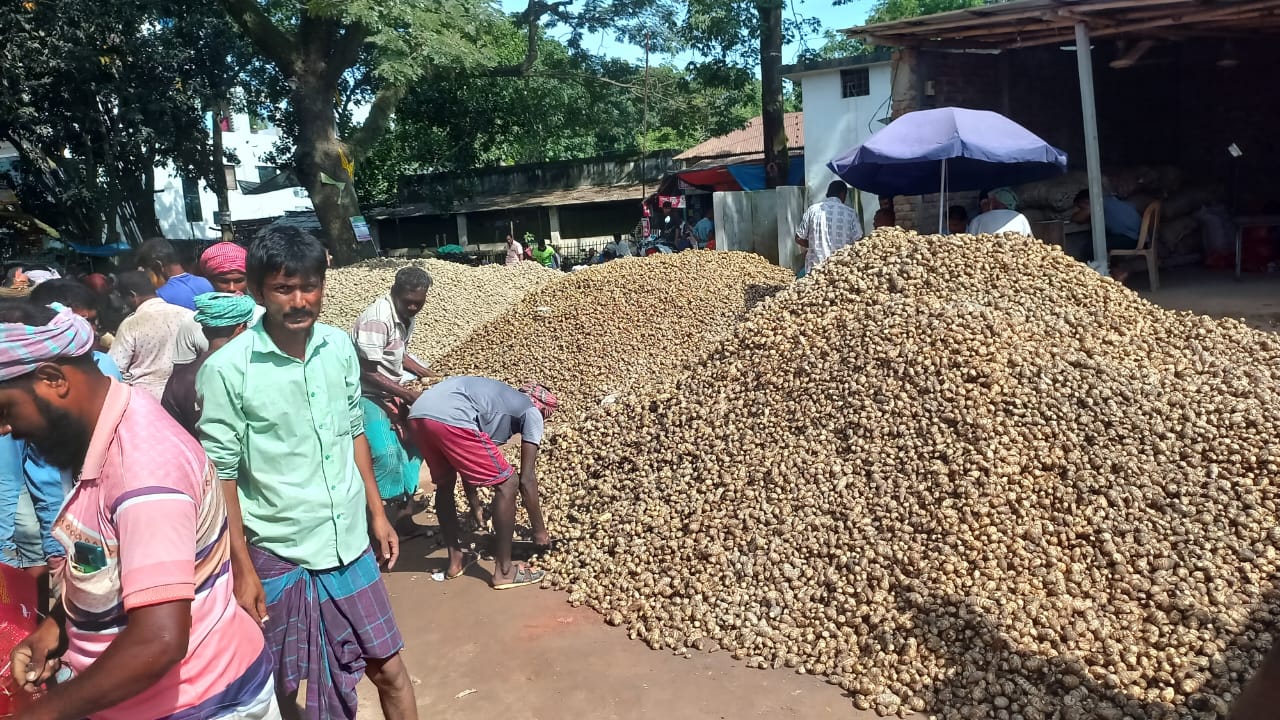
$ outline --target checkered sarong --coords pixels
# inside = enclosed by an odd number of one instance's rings
[[[389,598],[371,548],[347,566],[323,571],[311,571],[250,545],[251,559],[264,587],[268,606],[268,620],[265,628],[266,644],[274,652],[276,685],[286,697],[296,693],[303,679],[307,680],[306,717],[313,720],[355,719],[357,703],[356,687],[365,671],[367,659],[388,659],[403,649],[403,640],[391,610]]]

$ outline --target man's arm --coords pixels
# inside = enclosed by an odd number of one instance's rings
[[[132,366],[133,344],[132,331],[126,321],[122,323],[116,334],[111,347],[108,352],[108,356],[114,361],[123,377],[128,377]]]
[[[234,591],[237,601],[248,614],[261,624],[266,620],[265,592],[253,566],[243,526],[243,519],[238,496],[239,466],[244,453],[243,435],[247,422],[240,396],[237,379],[227,378],[219,367],[206,363],[197,374],[197,394],[202,404],[202,412],[197,424],[201,442],[219,478],[226,505]]]
[[[187,653],[191,621],[191,600],[182,600],[139,608],[128,613],[128,623],[122,632],[114,638],[101,656],[81,673],[65,683],[52,687],[44,698],[22,716],[29,720],[78,720],[119,704],[146,691],[181,662]],[[35,661],[44,659],[33,656],[29,667],[39,667]]]
[[[403,360],[403,365],[406,370],[420,378],[435,377],[441,377],[440,374],[428,368],[406,352]]]
[[[360,365],[360,381],[363,386],[379,390],[386,395],[400,398],[409,403],[413,403],[421,393],[405,387],[381,374],[377,369],[377,363],[361,357],[359,361]],[[406,369],[408,369],[408,358],[406,354]],[[411,368],[409,372],[414,372]]]
[[[378,544],[377,549],[380,554],[380,559],[386,562],[388,571],[393,568],[398,557],[398,537],[386,516],[381,497],[373,470],[373,462],[370,448],[366,435],[362,433],[354,439],[354,454],[356,465],[364,484],[369,517],[369,526],[371,534]]]
[[[347,346],[351,348],[345,359],[344,388],[348,399],[350,428],[353,439],[354,460],[364,485],[370,532],[376,542],[375,546],[389,569],[393,568],[398,555],[398,537],[387,519],[373,469],[372,455],[364,427],[364,415],[361,403],[360,367],[363,360],[359,358],[355,346]]]
[[[797,229],[795,237],[795,241],[797,245],[807,250],[809,247],[809,228],[811,213],[806,211],[802,218],[800,225]]]

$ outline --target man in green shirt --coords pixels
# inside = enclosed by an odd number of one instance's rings
[[[268,646],[275,650],[277,690],[284,708],[295,708],[300,681],[307,680],[306,712],[309,719],[355,718],[359,676],[366,673],[378,689],[384,715],[390,720],[418,717],[413,688],[399,651],[404,647],[369,539],[390,568],[398,555],[398,540],[383,511],[363,425],[359,360],[348,334],[316,321],[321,309],[326,266],[325,250],[314,238],[295,228],[281,228],[258,238],[250,249],[247,264],[248,288],[267,311],[259,324],[238,336],[205,362],[196,381],[203,408],[197,429],[225,489],[237,601],[264,626]]]

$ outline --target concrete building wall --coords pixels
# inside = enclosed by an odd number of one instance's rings
[[[827,163],[867,140],[883,126],[877,120],[889,116],[892,103],[892,70],[889,62],[866,66],[869,72],[870,95],[848,98],[842,98],[841,69],[820,70],[798,76],[802,86],[805,129],[806,186],[808,203],[818,202],[825,196],[826,188],[836,177],[827,167]],[[878,200],[873,194],[859,192],[857,207],[866,229],[870,231]]]
[[[155,210],[164,237],[179,239],[215,239],[220,236],[213,220],[218,207],[215,193],[201,181],[194,184],[185,181],[171,166],[156,169]],[[251,128],[249,115],[235,113],[232,117],[232,129],[224,134],[224,147],[236,156],[235,173],[237,181],[259,182],[264,179],[262,168],[269,174],[274,171],[263,161],[278,140],[278,131],[270,127],[255,131]],[[235,220],[279,217],[290,211],[312,211],[312,204],[303,188],[292,188],[259,195],[246,195],[232,183],[229,194],[231,217]],[[197,190],[199,201],[198,215],[187,191]]]

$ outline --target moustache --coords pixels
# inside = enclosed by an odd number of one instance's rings
[[[287,321],[301,320],[305,320],[313,318],[315,314],[307,310],[291,310],[284,315],[284,319]]]

